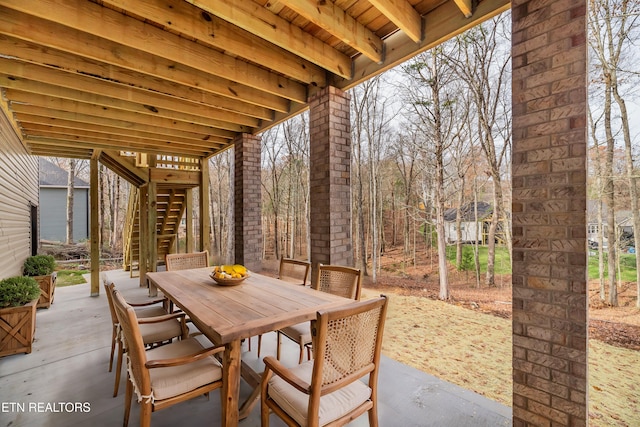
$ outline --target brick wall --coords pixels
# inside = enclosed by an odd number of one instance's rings
[[[234,140],[234,173],[235,179],[234,186],[234,204],[235,262],[245,265],[248,269],[257,271],[261,270],[263,241],[261,218],[261,171],[260,167],[261,155],[260,137],[243,133]]]
[[[513,314],[513,426],[579,426],[587,424],[587,361],[586,180],[586,85],[587,79],[586,0],[534,1],[513,0],[512,5],[513,33],[512,50],[513,66]]]
[[[351,223],[350,165],[351,157],[350,112],[350,98],[348,94],[334,87],[328,87],[309,99],[310,109],[310,217],[311,261],[314,265],[318,263],[353,266]]]

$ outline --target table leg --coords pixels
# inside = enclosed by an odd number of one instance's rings
[[[241,371],[242,377],[253,390],[249,397],[241,404],[239,411],[239,419],[243,419],[249,416],[250,413],[254,407],[260,400],[260,394],[261,374],[256,373],[252,368],[243,361],[241,364]]]
[[[240,379],[241,375],[241,344],[240,340],[229,342],[225,347],[223,362],[223,383],[222,392],[224,396],[222,410],[222,420],[225,427],[237,426],[239,421],[239,412],[238,408],[239,404]]]

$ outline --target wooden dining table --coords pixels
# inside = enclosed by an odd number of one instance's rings
[[[246,417],[259,396],[259,375],[241,361],[241,340],[316,318],[316,311],[352,304],[353,300],[341,297],[252,272],[241,284],[230,286],[219,285],[210,277],[211,267],[195,269],[147,273],[150,296],[156,296],[158,289],[176,305],[186,313],[194,324],[213,344],[225,346],[223,361],[223,392],[222,426],[237,426],[240,419]],[[239,397],[241,376],[255,389],[240,409]]]

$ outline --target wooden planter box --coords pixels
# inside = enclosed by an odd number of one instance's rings
[[[21,353],[31,353],[33,338],[34,340],[36,321],[36,311],[38,300],[34,300],[27,304],[19,307],[0,308],[0,357],[10,355]]]
[[[37,304],[37,308],[49,308],[54,301],[55,288],[57,277],[57,272],[53,272],[51,275],[41,276],[35,276],[33,277],[39,285],[41,290],[41,294]]]

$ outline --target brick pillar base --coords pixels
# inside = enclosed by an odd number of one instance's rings
[[[235,139],[234,144],[235,167],[234,174],[235,178],[234,203],[235,262],[245,265],[250,270],[260,271],[262,267],[262,258],[263,240],[261,218],[261,152],[260,137],[248,134],[242,134]]]
[[[586,89],[587,75],[586,14],[587,2],[583,0],[539,1],[513,0],[512,4],[513,36],[512,44],[513,69],[513,306],[513,426],[585,426],[588,420],[587,391],[588,352],[587,330],[586,177]]]
[[[328,87],[310,98],[310,217],[311,261],[314,266],[320,263],[353,266],[353,255],[351,233],[350,161],[351,156],[350,113],[350,98],[348,94],[334,87]]]

